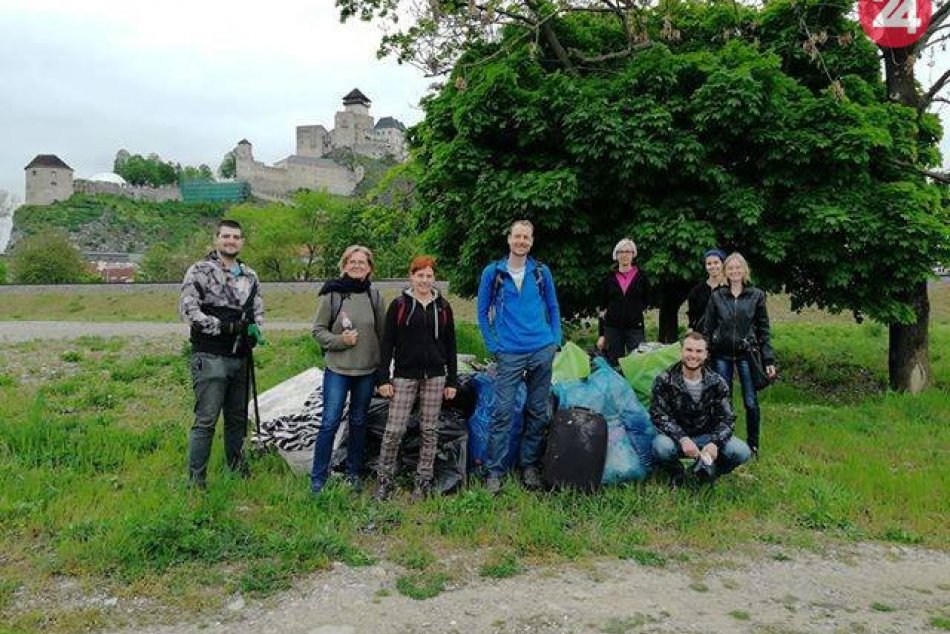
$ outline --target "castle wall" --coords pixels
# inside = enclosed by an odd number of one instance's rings
[[[54,168],[46,167],[34,167],[26,170],[25,195],[25,205],[48,205],[59,200],[65,200],[71,197],[73,193],[73,171],[59,167]]]
[[[178,185],[169,185],[158,187],[123,185],[108,182],[90,181],[82,179],[77,179],[74,184],[75,193],[94,194],[109,194],[137,200],[153,202],[181,201],[182,197]]]

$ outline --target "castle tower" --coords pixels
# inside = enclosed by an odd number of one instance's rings
[[[25,168],[25,205],[48,205],[58,200],[65,200],[73,196],[73,169],[58,157],[52,154],[39,154]]]
[[[363,143],[373,138],[374,118],[368,114],[371,102],[359,89],[355,88],[343,98],[344,109],[336,113],[334,121],[334,129],[331,135],[333,148],[343,147],[353,148],[359,143]]]
[[[297,126],[296,131],[296,155],[318,158],[323,157],[331,148],[331,137],[329,132],[321,125],[308,125],[304,126]]]
[[[237,179],[247,179],[254,162],[252,144],[245,138],[238,142],[233,152],[235,159],[235,175]]]

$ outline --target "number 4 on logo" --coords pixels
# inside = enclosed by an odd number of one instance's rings
[[[916,0],[887,0],[886,4],[873,20],[873,26],[879,28],[904,28],[908,34],[916,33],[922,22],[918,15]],[[884,0],[873,0],[878,3]]]

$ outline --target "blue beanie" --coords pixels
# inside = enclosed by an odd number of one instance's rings
[[[723,263],[726,258],[726,254],[721,249],[713,248],[706,251],[703,256],[703,264],[707,258],[711,256],[715,256],[719,258]]]

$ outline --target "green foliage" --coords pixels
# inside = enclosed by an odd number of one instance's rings
[[[0,284],[6,284],[8,280],[7,262],[6,258],[0,257]]]
[[[221,178],[228,179],[232,179],[236,177],[236,158],[233,152],[229,151],[223,157],[218,169],[218,174]]]
[[[191,166],[184,166],[176,165],[176,182],[180,183],[191,180],[210,181],[214,181],[214,174],[210,167],[206,164],[202,164],[197,167]]]
[[[157,154],[151,154],[147,157],[136,155],[117,157],[114,163],[113,171],[124,178],[131,185],[147,185],[155,187],[172,184],[179,181],[176,166],[169,162],[163,162]]]
[[[51,284],[74,283],[87,281],[91,275],[87,271],[87,265],[78,249],[70,241],[68,235],[61,231],[49,230],[21,240],[15,245],[10,257],[13,281],[23,284]]]
[[[210,247],[215,223],[224,215],[231,203],[199,203],[189,204],[173,201],[159,203],[140,201],[109,195],[90,195],[78,194],[65,201],[58,201],[48,206],[24,206],[19,208],[14,217],[14,231],[27,237],[51,228],[67,231],[72,242],[85,251],[144,252],[153,244],[162,244],[172,249],[199,237]]]
[[[293,205],[273,204],[263,207],[246,204],[234,208],[228,215],[242,223],[247,236],[243,257],[252,264],[264,280],[307,280],[339,276],[338,260],[345,248],[352,244],[363,244],[374,251],[375,268],[374,278],[406,276],[411,257],[421,252],[420,232],[411,209],[397,191],[389,196],[390,204],[366,203],[322,192],[300,191],[294,197]]]
[[[410,134],[420,166],[416,193],[426,240],[437,255],[459,263],[450,273],[454,293],[474,294],[483,265],[506,253],[505,233],[512,220],[524,217],[536,222],[536,257],[552,266],[565,315],[590,313],[596,305],[596,277],[607,272],[612,245],[626,234],[639,243],[639,261],[663,295],[681,302],[690,284],[702,276],[701,253],[712,246],[741,251],[751,262],[756,283],[770,290],[787,289],[796,306],[814,305],[863,313],[888,324],[912,318],[904,293],[929,276],[932,265],[950,259],[950,229],[939,186],[930,184],[906,165],[932,165],[939,128],[934,118],[886,101],[874,48],[849,18],[850,2],[781,2],[762,9],[678,1],[646,12],[653,45],[637,53],[568,71],[550,60],[555,56],[513,26],[497,44],[473,44],[439,93],[425,101],[426,117]],[[566,12],[551,19],[563,44],[593,56],[613,49],[621,32],[612,17]],[[841,82],[831,86],[824,68],[802,50],[799,15],[804,11],[810,28],[846,36],[817,43],[828,71]],[[668,16],[679,37],[663,37],[660,31]],[[881,245],[887,245],[888,258],[880,257]]]
[[[145,282],[180,282],[188,268],[204,254],[208,251],[212,239],[210,233],[208,235],[198,234],[184,244],[172,247],[160,242],[151,245],[145,252],[138,271],[136,279]]]

